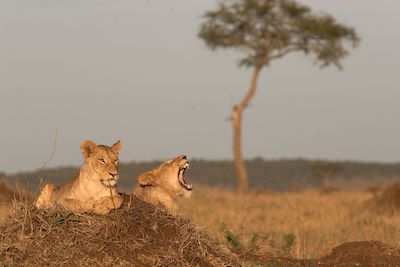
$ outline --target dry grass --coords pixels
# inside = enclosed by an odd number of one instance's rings
[[[374,193],[374,197],[368,202],[368,206],[375,211],[380,214],[387,215],[393,215],[400,214],[400,182],[395,182],[397,183],[390,184],[383,188],[379,191]]]
[[[183,201],[182,213],[189,218],[196,224],[208,228],[209,232],[220,240],[224,241],[232,235],[235,240],[240,242],[242,247],[253,251],[261,248],[261,252],[273,254],[280,256],[291,256],[297,258],[318,258],[329,253],[332,248],[346,242],[362,240],[378,240],[393,246],[400,246],[399,240],[400,232],[400,214],[388,215],[379,215],[366,204],[375,196],[369,192],[341,191],[325,194],[315,191],[296,192],[279,194],[266,192],[254,192],[244,196],[238,196],[232,192],[220,189],[197,187],[191,199]],[[262,239],[256,249],[252,247],[254,236]],[[294,244],[288,244],[288,237],[294,236]],[[221,230],[222,226],[229,231]]]
[[[0,262],[15,266],[33,266],[42,265],[69,266],[73,264],[81,266],[193,266],[234,266],[238,265],[249,266],[333,266],[338,263],[344,266],[382,266],[396,266],[400,259],[400,253],[398,237],[400,233],[400,215],[395,213],[382,213],[372,207],[384,205],[380,202],[383,198],[389,207],[393,207],[393,201],[388,201],[398,187],[390,186],[378,193],[364,192],[336,191],[327,193],[316,191],[297,192],[278,194],[263,190],[257,190],[245,196],[238,196],[233,192],[212,188],[197,187],[191,199],[182,201],[182,214],[190,218],[192,222],[168,214],[158,208],[125,194],[123,207],[105,216],[86,214],[72,214],[66,211],[55,211],[45,212],[34,209],[26,198],[14,201],[10,216],[0,227]],[[229,246],[239,257],[235,256],[204,231],[201,227],[207,227],[210,234]]]

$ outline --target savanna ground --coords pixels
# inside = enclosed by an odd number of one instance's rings
[[[283,193],[275,193],[261,188],[241,197],[229,190],[196,186],[192,198],[180,200],[182,216],[191,221],[177,220],[155,208],[134,199],[132,208],[116,212],[99,221],[97,217],[85,216],[76,217],[65,213],[52,213],[48,214],[27,208],[23,204],[12,216],[13,222],[2,221],[0,237],[0,251],[6,253],[5,257],[16,265],[33,265],[41,263],[33,261],[42,258],[49,263],[61,265],[79,260],[84,265],[102,266],[102,259],[106,259],[117,266],[129,266],[133,262],[140,262],[147,266],[190,266],[194,263],[200,263],[199,266],[283,266],[400,266],[400,183],[389,186],[384,190],[361,191],[325,190],[313,190]],[[100,257],[84,258],[95,250],[108,247],[112,247]],[[63,262],[50,256],[51,253],[63,256]],[[0,214],[9,211],[3,203],[0,207]],[[18,233],[21,229],[29,232],[22,237]],[[66,239],[69,243],[68,249],[63,246]],[[308,261],[298,261],[294,259],[316,259]],[[223,249],[227,246],[233,253]],[[349,243],[355,241],[369,241]],[[213,264],[216,260],[219,264]]]
[[[332,248],[349,241],[377,240],[395,247],[400,246],[400,213],[385,211],[379,212],[378,207],[381,203],[373,203],[376,199],[375,192],[363,191],[340,191],[331,190],[326,192],[317,190],[287,193],[274,193],[263,190],[256,190],[245,196],[239,196],[233,192],[217,188],[205,188],[197,187],[191,199],[182,202],[183,212],[193,223],[207,228],[211,234],[235,250],[239,251],[244,254],[249,253],[261,254],[265,253],[281,257],[290,257],[303,259],[318,258],[329,253]]]

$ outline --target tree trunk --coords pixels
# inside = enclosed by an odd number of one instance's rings
[[[242,122],[242,115],[244,110],[249,104],[255,94],[257,83],[258,77],[261,70],[262,66],[256,66],[254,70],[251,82],[246,95],[239,104],[234,106],[231,115],[232,124],[233,132],[233,151],[235,168],[237,179],[237,192],[240,194],[247,193],[249,185],[248,180],[248,176],[243,157],[242,152],[241,142]]]

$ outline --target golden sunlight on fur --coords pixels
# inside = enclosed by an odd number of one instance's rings
[[[93,212],[99,214],[105,214],[112,210],[120,207],[122,203],[122,199],[117,190],[117,182],[119,178],[118,165],[118,157],[121,150],[121,142],[118,141],[110,147],[105,145],[97,145],[93,142],[88,140],[81,143],[81,151],[83,156],[84,162],[80,169],[79,174],[71,181],[61,186],[57,186],[52,184],[46,184],[43,188],[39,196],[35,202],[35,207],[43,209],[47,209],[59,207],[75,212]]]
[[[159,166],[159,167],[147,172],[140,174],[138,178],[138,183],[133,192],[135,195],[145,201],[156,205],[160,204],[167,208],[170,213],[176,215],[178,211],[177,198],[183,196],[187,198],[190,197],[193,186],[187,183],[184,177],[185,172],[190,166],[186,156],[185,155],[181,155],[173,159],[166,161]]]

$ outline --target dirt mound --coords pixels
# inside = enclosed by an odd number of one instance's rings
[[[260,256],[260,255],[248,258],[251,262],[250,266],[265,266],[288,267],[344,267],[355,266],[382,267],[380,266],[395,267],[400,266],[400,248],[394,248],[377,241],[357,241],[353,242],[348,242],[333,248],[331,253],[319,259],[299,259],[277,258],[266,256]]]
[[[334,248],[330,254],[320,259],[319,266],[400,266],[400,249],[391,247],[382,243],[378,241],[358,241],[356,242],[348,242]]]
[[[124,194],[124,204],[121,208],[105,216],[101,216],[90,214],[73,214],[66,211],[42,211],[22,204],[15,207],[12,214],[6,223],[0,227],[0,262],[12,266],[95,266],[240,266],[237,258],[227,250],[223,248],[203,231],[191,225],[187,220],[172,216],[160,209],[142,201],[131,195]]]
[[[400,182],[396,182],[385,187],[379,192],[374,196],[372,200],[368,202],[369,206],[374,210],[380,213],[391,214],[400,213]]]

